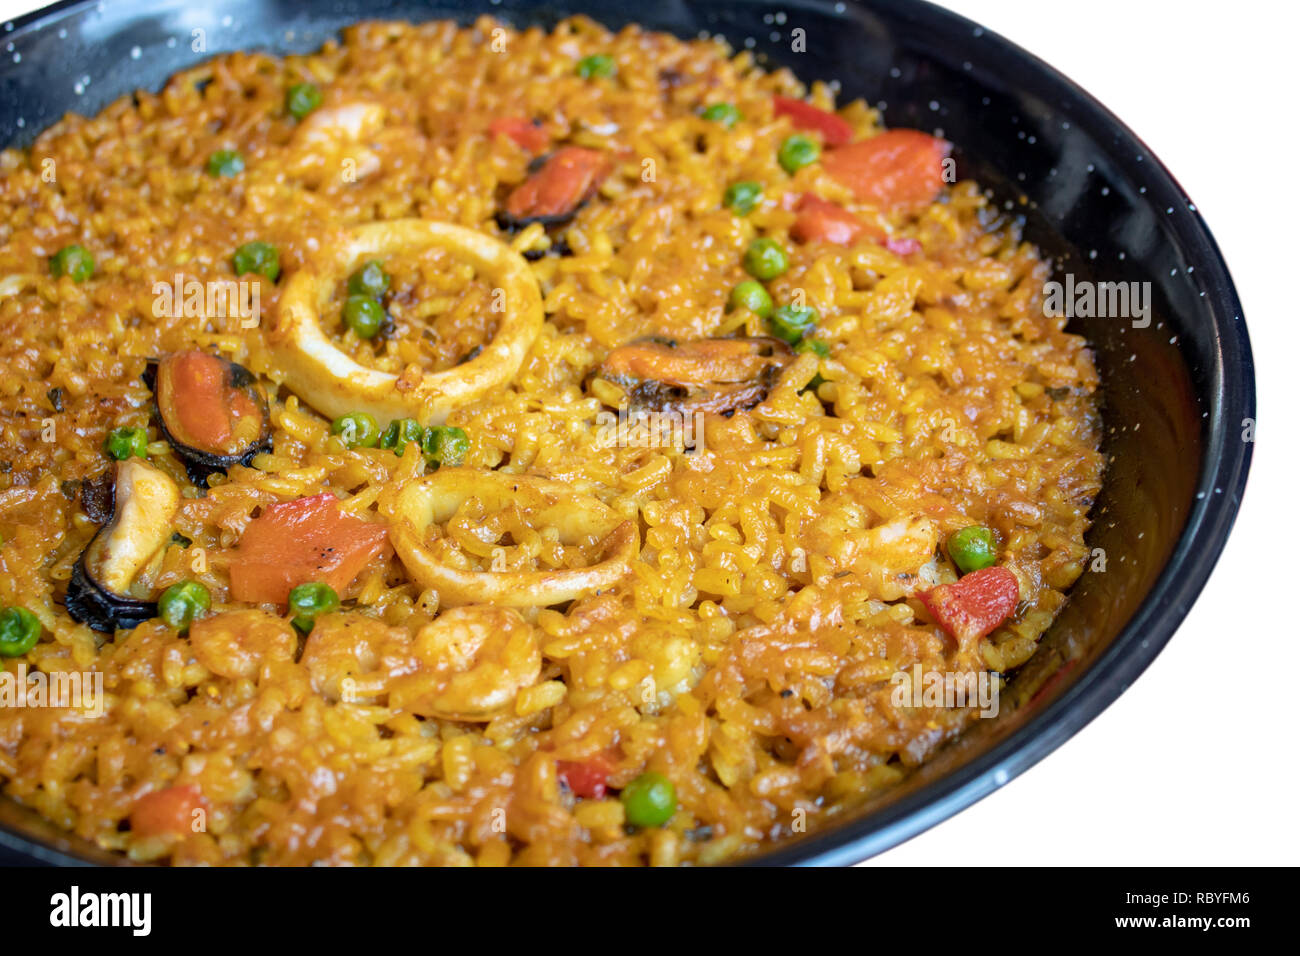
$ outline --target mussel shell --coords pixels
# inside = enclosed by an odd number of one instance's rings
[[[110,634],[119,629],[130,629],[158,616],[157,603],[118,596],[107,590],[92,578],[85,565],[85,555],[90,550],[89,546],[75,564],[68,582],[64,604],[69,615],[76,621],[87,625],[96,631]]]
[[[764,401],[780,377],[781,364],[767,364],[752,380],[730,383],[709,383],[691,387],[649,378],[639,379],[617,374],[604,374],[600,366],[586,378],[587,387],[593,378],[603,378],[624,389],[632,412],[650,411],[688,414],[698,412],[714,413],[729,417],[737,411],[749,410]],[[757,356],[789,359],[794,354],[787,343],[771,336],[736,337],[751,347]],[[674,348],[679,342],[667,337],[653,335],[640,338],[629,344],[649,343]]]
[[[502,231],[512,235],[520,232],[528,226],[534,223],[540,223],[547,231],[569,223],[583,207],[588,200],[584,200],[573,207],[570,211],[561,214],[520,217],[516,217],[501,209],[494,216],[495,222]]]
[[[524,251],[522,255],[527,261],[537,261],[548,256],[563,257],[569,257],[573,255],[573,251],[569,245],[566,236],[561,235],[553,241],[547,249],[532,249]]]
[[[190,446],[179,440],[168,428],[157,399],[156,379],[159,363],[157,359],[148,359],[142,379],[154,394],[153,419],[161,434],[171,446],[184,465],[190,481],[197,485],[205,485],[207,477],[214,473],[226,473],[230,467],[237,465],[248,466],[257,454],[271,451],[273,447],[268,407],[264,396],[255,388],[256,380],[250,371],[237,363],[218,357],[231,371],[231,385],[236,388],[246,390],[252,395],[262,417],[263,425],[259,438],[242,453],[234,455],[219,455]]]

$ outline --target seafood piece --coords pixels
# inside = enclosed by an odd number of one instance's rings
[[[279,304],[278,319],[268,339],[275,364],[270,377],[282,380],[303,400],[331,419],[355,412],[366,412],[382,423],[410,417],[424,425],[442,424],[453,409],[511,381],[543,325],[542,297],[535,276],[523,258],[501,242],[478,231],[454,225],[415,219],[403,219],[354,227],[347,240],[328,250],[317,264],[304,266],[289,278]],[[474,358],[452,368],[412,378],[363,367],[334,345],[320,325],[320,312],[342,277],[364,260],[418,251],[428,245],[447,248],[470,262],[500,294],[504,304],[496,334]]]
[[[608,155],[600,151],[568,145],[535,162],[536,169],[529,178],[515,189],[507,199],[504,210],[497,217],[499,226],[514,233],[535,222],[548,226],[560,225],[568,221],[595,192],[614,167]]]
[[[417,632],[413,650],[419,666],[415,674],[395,679],[389,687],[388,707],[406,709],[421,716],[470,721],[490,719],[493,714],[511,703],[519,691],[536,683],[541,672],[540,632],[515,609],[490,606],[467,606],[450,609]]]
[[[174,481],[161,471],[137,457],[117,463],[113,519],[95,535],[74,566],[65,597],[65,606],[71,618],[101,632],[110,633],[119,628],[132,628],[157,615],[157,602],[136,596],[131,589],[136,577],[171,537],[171,523],[180,502],[180,492]]]
[[[190,479],[199,484],[214,472],[223,473],[236,464],[248,465],[256,454],[272,450],[271,428],[266,399],[249,369],[220,357],[196,350],[173,354],[149,365],[144,379],[154,392],[156,420],[162,433],[186,467]]]
[[[850,507],[817,523],[812,530],[812,538],[819,550],[835,560],[840,568],[853,572],[870,586],[873,597],[888,601],[911,595],[928,583],[921,572],[924,566],[933,560],[938,542],[937,528],[932,519],[923,515],[904,515],[872,528],[863,528],[860,509]]]
[[[294,157],[289,166],[296,176],[308,176],[338,169],[341,159],[350,159],[355,163],[354,174],[358,180],[377,172],[381,164],[378,155],[362,144],[364,140],[375,135],[383,126],[386,113],[383,107],[375,103],[351,102],[331,107],[320,108],[309,114],[296,129],[290,145]]]
[[[796,357],[785,343],[773,338],[711,338],[682,343],[648,340],[615,348],[596,370],[595,378],[614,384],[625,393],[633,411],[711,412],[720,414],[753,407],[764,400],[787,364]]]
[[[444,467],[431,475],[406,483],[387,504],[392,520],[390,540],[409,573],[425,587],[437,590],[442,607],[486,602],[511,607],[542,607],[562,603],[612,585],[631,571],[631,563],[639,552],[639,537],[636,526],[595,497],[574,492],[564,484],[544,478]],[[465,570],[442,561],[425,542],[430,525],[445,523],[470,498],[476,498],[490,509],[519,508],[540,526],[554,528],[563,543],[595,545],[601,560],[585,568],[526,571]]]

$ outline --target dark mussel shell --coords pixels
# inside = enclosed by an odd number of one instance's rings
[[[212,473],[224,473],[235,465],[249,465],[255,455],[272,449],[271,427],[267,402],[252,373],[243,366],[219,356],[207,356],[223,365],[225,372],[225,383],[228,388],[245,394],[262,419],[258,437],[235,452],[224,454],[197,447],[185,441],[181,427],[159,399],[158,377],[163,364],[180,356],[170,356],[160,360],[149,360],[143,379],[154,394],[154,420],[160,431],[184,464],[190,480],[197,485],[203,485]]]
[[[125,548],[125,556],[147,554],[158,547],[162,540],[171,535],[170,517],[179,503],[180,491],[169,476],[139,459],[131,458],[117,464],[116,471],[108,471],[83,485],[83,498],[93,482],[94,490],[90,495],[94,508],[87,507],[87,514],[103,523],[73,565],[64,600],[65,608],[73,619],[101,632],[110,633],[119,628],[129,629],[157,615],[156,601],[135,598],[122,588],[110,585],[114,572],[105,573],[106,563],[114,557],[106,550],[110,547]],[[138,494],[142,508],[133,510],[129,519],[126,510]],[[170,508],[166,521],[156,520],[161,508]],[[111,537],[116,529],[124,532],[115,545]]]
[[[610,172],[608,166],[601,171],[588,171],[588,176],[579,182],[585,183],[587,189],[580,195],[574,195],[570,197],[566,208],[545,214],[523,215],[509,210],[509,199],[506,206],[493,216],[499,228],[508,233],[516,233],[534,223],[540,223],[548,232],[571,221],[580,209],[584,207],[596,193],[600,182]],[[575,147],[563,147],[555,151],[536,157],[530,162],[528,169],[531,179],[541,173],[554,161],[564,165],[566,156],[571,158],[575,154],[597,155],[593,151]],[[603,158],[598,161],[607,164],[609,159]],[[526,183],[516,187],[516,194]],[[562,255],[572,252],[556,252]]]
[[[157,603],[118,596],[101,586],[85,568],[86,549],[73,567],[64,602],[68,614],[76,621],[87,625],[97,631],[111,634],[117,629],[131,629],[157,616]]]
[[[514,235],[533,223],[541,223],[548,231],[569,223],[585,204],[585,200],[564,214],[523,217],[516,217],[502,209],[495,213],[494,219],[501,231]],[[571,250],[566,254],[572,254]]]
[[[566,236],[562,235],[552,241],[550,246],[546,249],[533,249],[527,250],[522,253],[524,259],[530,261],[536,261],[548,256],[567,257],[574,255]]]
[[[769,363],[763,364],[751,378],[716,382],[703,378],[690,382],[657,379],[653,377],[635,377],[609,368],[610,357],[591,376],[603,378],[625,388],[632,411],[649,411],[685,414],[703,412],[729,416],[739,410],[747,410],[762,402],[780,377],[781,370],[795,356],[787,344],[774,338],[760,337],[725,339],[706,339],[682,343],[659,336],[650,336],[622,348],[653,346],[666,351],[681,348],[685,350],[715,342],[741,346],[756,357],[772,359]]]

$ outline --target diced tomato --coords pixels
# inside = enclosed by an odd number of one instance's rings
[[[1020,599],[1019,583],[1013,572],[1002,566],[995,566],[968,573],[954,583],[941,585],[918,595],[934,618],[964,649],[972,649],[977,642],[1005,621],[1014,611]]]
[[[828,151],[822,158],[823,170],[852,190],[858,199],[883,208],[918,205],[931,202],[943,187],[944,162],[952,147],[948,142],[915,130],[890,130],[871,138]]]
[[[851,142],[853,138],[853,129],[848,122],[833,113],[814,106],[802,100],[780,96],[773,96],[774,111],[777,116],[789,116],[795,127],[801,130],[820,132],[826,146],[840,146]]]
[[[287,604],[290,591],[299,584],[323,581],[340,594],[362,569],[379,556],[387,546],[387,527],[342,512],[334,495],[326,492],[314,496],[272,505],[248,524],[235,552],[230,571],[232,597],[239,602]]]
[[[549,136],[540,123],[523,117],[505,117],[494,119],[489,126],[489,132],[493,135],[505,135],[528,152],[536,154],[542,152],[549,143]]]
[[[599,799],[605,796],[607,789],[607,781],[611,769],[602,757],[597,756],[584,761],[557,761],[557,777],[575,796],[586,799]]]
[[[579,147],[567,146],[553,153],[537,171],[511,193],[506,202],[505,212],[517,221],[539,218],[567,217],[592,195],[612,170],[612,162],[605,152]]]
[[[195,811],[201,809],[206,812],[207,805],[199,786],[191,785],[174,786],[146,794],[137,801],[130,814],[129,820],[132,833],[137,836],[179,835],[193,831],[196,820]]]
[[[802,243],[821,241],[843,246],[852,245],[867,229],[867,225],[856,216],[835,203],[824,200],[812,194],[803,194],[797,208],[798,216],[790,231],[791,237]]]
[[[905,256],[920,252],[922,248],[921,243],[917,239],[909,237],[905,238],[890,237],[884,241],[884,246],[890,251],[899,256]]]

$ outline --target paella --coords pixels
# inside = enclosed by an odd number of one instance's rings
[[[1103,471],[1092,353],[1042,301],[1050,266],[978,184],[962,179],[942,131],[887,128],[879,111],[706,37],[691,40],[577,19],[522,31],[485,17],[472,24],[361,22],[312,55],[223,54],[92,115],[70,115],[0,159],[0,789],[57,826],[135,862],[229,865],[674,865],[733,861],[862,809],[992,709],[1005,676],[1027,661],[1090,559],[1084,537]]]

